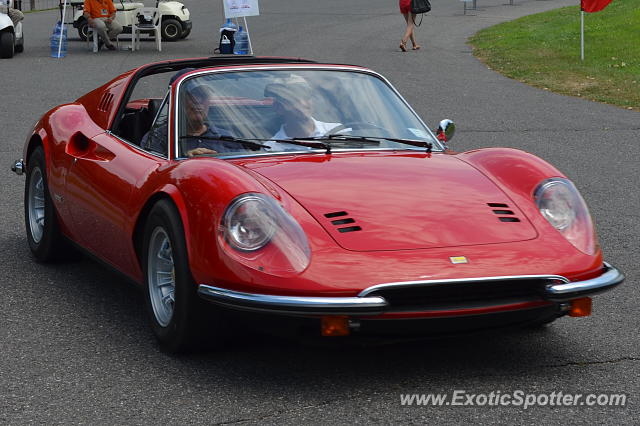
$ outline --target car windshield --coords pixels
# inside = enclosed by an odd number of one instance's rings
[[[364,72],[337,70],[298,69],[288,70],[217,72],[196,75],[185,79],[178,88],[177,150],[179,157],[190,157],[194,155],[242,155],[321,150],[380,149],[423,149],[438,146],[431,133],[417,116],[389,85],[377,76]]]

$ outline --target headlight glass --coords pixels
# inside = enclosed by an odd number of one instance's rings
[[[269,209],[269,204],[261,197],[252,195],[237,199],[231,204],[227,210],[223,221],[225,225],[226,236],[229,243],[232,247],[242,251],[252,251],[260,249],[269,242],[276,230],[276,225],[275,220]]]
[[[595,254],[597,247],[595,232],[592,220],[585,202],[571,181],[561,178],[551,178],[540,183],[534,194],[535,202],[542,216],[572,244],[581,251],[590,255]]]
[[[228,257],[243,265],[271,275],[286,276],[297,274],[306,269],[310,261],[310,250],[306,235],[295,219],[273,198],[260,193],[246,193],[235,198],[226,209],[219,226],[218,239],[220,245]],[[234,267],[234,263],[228,263],[228,267]]]

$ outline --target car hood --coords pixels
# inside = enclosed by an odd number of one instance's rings
[[[291,195],[318,221],[341,247],[354,251],[404,250],[500,243],[520,241],[536,238],[537,232],[521,211],[498,186],[473,167],[451,155],[440,154],[336,153],[327,155],[273,157],[244,162],[242,166],[247,167],[273,182]]]

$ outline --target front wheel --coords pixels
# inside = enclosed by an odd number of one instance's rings
[[[161,32],[162,40],[171,42],[180,39],[183,33],[182,24],[176,19],[169,18],[163,20],[161,26]]]
[[[184,39],[188,37],[190,35],[192,28],[188,28],[184,30],[181,35],[180,38]]]
[[[0,58],[12,58],[14,55],[14,34],[10,32],[2,32],[0,35]]]
[[[196,289],[189,267],[186,244],[181,218],[175,206],[168,200],[161,200],[152,208],[145,224],[142,248],[142,257],[145,280],[145,304],[151,327],[163,350],[170,353],[179,353],[190,349],[199,336],[198,326],[202,318],[202,302],[197,298]]]
[[[49,190],[47,181],[44,152],[42,147],[38,146],[28,158],[24,198],[25,216],[25,224],[28,243],[31,251],[38,261],[45,262],[59,259],[68,251],[60,231],[57,218]]]

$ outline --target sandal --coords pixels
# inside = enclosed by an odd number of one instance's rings
[[[401,41],[400,46],[399,44],[399,48],[400,48],[402,52],[407,52],[406,43],[407,42]]]
[[[412,50],[418,50],[422,47],[419,45],[414,45],[412,48]]]

